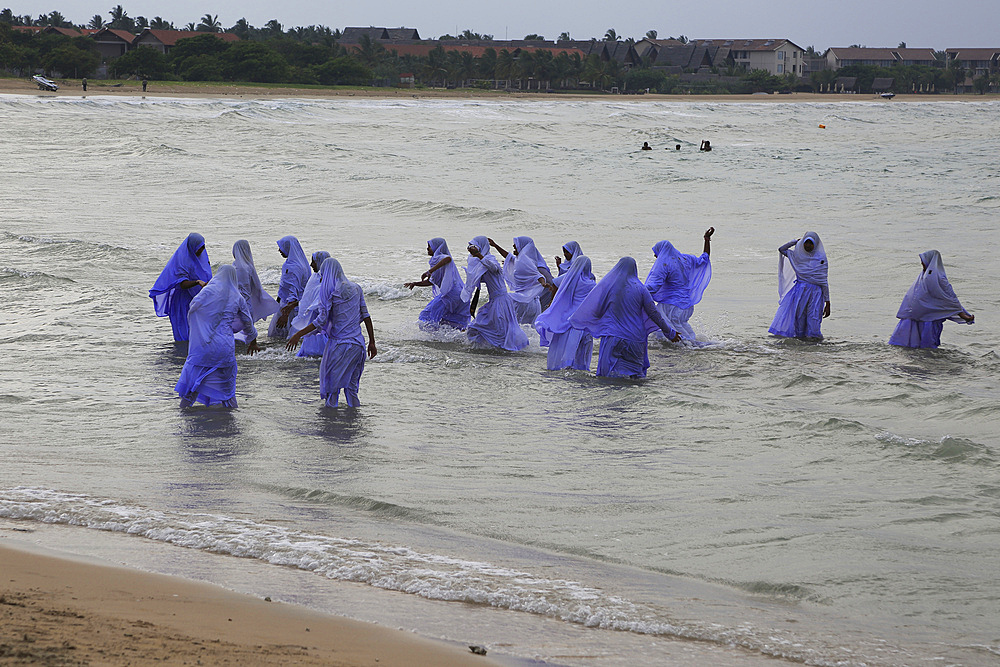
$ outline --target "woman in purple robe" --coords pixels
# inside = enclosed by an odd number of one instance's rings
[[[540,345],[547,348],[547,370],[558,370],[566,368],[589,370],[592,358],[593,346],[593,337],[584,330],[572,327],[569,320],[578,307],[596,286],[596,281],[592,273],[590,259],[579,253],[569,264],[569,270],[554,279],[555,293],[550,306],[536,319],[534,326],[540,337]]]
[[[966,311],[959,301],[946,275],[940,253],[934,249],[920,254],[922,272],[907,292],[897,313],[898,323],[889,341],[889,345],[917,348],[939,348],[944,320],[950,320],[961,323],[973,324],[974,316]]]
[[[569,319],[570,325],[600,339],[597,376],[643,378],[649,366],[648,351],[648,335],[658,329],[671,341],[680,341],[680,335],[669,326],[657,309],[647,289],[638,278],[636,262],[633,257],[623,257],[587,296]]]
[[[153,301],[155,314],[160,317],[169,316],[175,342],[189,340],[188,309],[193,299],[212,277],[212,273],[205,247],[205,239],[201,234],[191,233],[173,254],[150,290],[149,295]]]
[[[427,250],[430,268],[422,274],[420,282],[407,282],[403,286],[411,290],[416,287],[432,287],[432,299],[418,317],[422,327],[434,328],[445,325],[462,330],[466,329],[471,319],[468,304],[463,301],[461,297],[464,284],[444,238],[436,237],[428,241]]]
[[[189,407],[197,401],[210,406],[214,404],[236,409],[235,387],[237,368],[233,335],[238,330],[246,335],[248,353],[252,355],[259,350],[256,341],[257,335],[247,302],[239,292],[236,269],[230,265],[224,265],[192,301],[189,309],[190,339],[187,357],[175,389],[181,398],[181,407]]]
[[[360,324],[364,322],[368,335],[367,358],[373,358],[377,354],[372,323],[361,288],[347,279],[338,260],[328,257],[323,263],[320,270],[320,295],[315,315],[309,325],[291,336],[286,345],[287,349],[294,350],[303,336],[310,334],[314,329],[322,329],[328,338],[320,366],[320,393],[327,407],[338,407],[340,393],[343,389],[348,407],[356,407],[360,405],[358,394],[361,376],[365,366],[366,348]]]

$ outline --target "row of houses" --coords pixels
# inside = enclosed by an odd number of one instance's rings
[[[644,38],[638,41],[574,40],[424,40],[415,28],[346,27],[338,42],[348,48],[357,48],[367,39],[401,55],[426,57],[435,48],[467,52],[479,58],[488,49],[513,51],[547,51],[585,58],[595,54],[605,61],[617,61],[626,68],[644,65],[670,73],[697,72],[731,69],[764,70],[773,75],[790,74],[801,78],[820,70],[836,70],[853,65],[872,65],[883,67],[898,65],[919,65],[939,67],[958,60],[975,77],[1000,73],[1000,48],[949,48],[945,50],[945,61],[939,60],[932,48],[906,48],[830,47],[822,57],[807,57],[806,50],[787,39],[698,39],[682,42],[677,40]],[[189,31],[145,29],[137,35],[121,30],[106,28],[99,30],[46,27],[14,26],[17,30],[53,32],[70,36],[91,36],[104,60],[110,60],[140,46],[147,46],[168,54],[178,40],[202,34],[212,34],[226,42],[239,41],[239,36],[231,33],[193,33]]]

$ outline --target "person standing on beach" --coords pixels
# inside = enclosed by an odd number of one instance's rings
[[[145,92],[147,91],[148,80],[144,77],[142,81],[142,91]]]
[[[791,241],[778,248],[779,256],[779,307],[769,329],[771,334],[783,337],[822,339],[821,327],[822,319],[829,317],[831,310],[828,281],[828,262],[824,246],[817,233],[808,231],[802,238]]]
[[[331,256],[327,251],[317,251],[312,254],[310,265],[313,271],[308,280],[302,294],[297,313],[290,324],[290,331],[294,333],[308,326],[317,311],[321,284],[320,269],[324,261]],[[321,357],[324,351],[327,340],[325,333],[321,330],[317,330],[309,335],[302,338],[302,345],[297,355],[299,357]]]
[[[272,319],[268,332],[268,338],[281,339],[288,338],[288,322],[295,317],[300,298],[311,273],[308,260],[297,238],[289,235],[281,238],[277,242],[279,252],[285,259],[279,284],[277,301],[280,305],[279,315]]]
[[[432,287],[432,300],[421,312],[418,318],[422,326],[437,327],[443,324],[464,331],[471,320],[468,306],[461,297],[464,284],[444,238],[436,237],[428,241],[427,250],[430,268],[422,274],[420,281],[404,283],[405,287],[411,290],[415,287]]]
[[[507,291],[502,268],[499,262],[490,252],[490,240],[484,236],[477,236],[468,243],[469,258],[467,262],[465,286],[461,294],[463,302],[471,305],[470,311],[474,318],[467,330],[467,337],[473,346],[504,349],[510,351],[519,351],[528,346],[528,337],[518,324],[513,300]],[[480,283],[486,283],[489,300],[475,311]]]
[[[87,91],[87,79],[85,78],[83,78],[81,82],[82,84],[83,93]]]
[[[558,370],[569,368],[589,371],[593,352],[593,337],[584,330],[572,327],[569,318],[595,287],[596,281],[592,272],[590,259],[579,253],[572,261],[567,271],[554,279],[556,292],[548,309],[536,319],[534,326],[540,337],[540,345],[547,348],[547,370]]]
[[[959,301],[946,275],[940,253],[936,250],[929,250],[919,255],[922,266],[922,272],[907,292],[897,313],[898,323],[889,340],[890,345],[906,347],[935,349],[939,347],[943,324],[946,319],[961,323],[974,324],[974,316],[966,311]]]
[[[713,226],[705,232],[703,253],[699,256],[679,253],[669,241],[663,240],[653,246],[653,252],[656,259],[645,281],[645,285],[658,305],[659,310],[669,324],[680,333],[684,340],[696,340],[696,334],[688,322],[694,311],[694,306],[699,303],[711,279],[712,273],[710,258],[711,246],[711,238],[715,231]]]
[[[188,310],[192,300],[213,276],[205,247],[205,238],[199,233],[190,233],[173,254],[150,290],[149,295],[154,303],[154,311],[158,317],[169,316],[175,342],[187,341],[189,337]]]
[[[680,335],[670,327],[659,312],[648,290],[638,278],[636,261],[631,257],[623,257],[586,297],[569,319],[570,325],[600,339],[597,376],[644,378],[649,367],[648,350],[648,335],[658,329],[669,339],[675,342],[680,341]]]
[[[256,340],[257,336],[248,304],[239,291],[237,281],[237,270],[232,266],[225,264],[191,302],[189,312],[191,334],[187,357],[175,388],[181,399],[181,408],[191,407],[197,401],[209,406],[220,405],[230,408],[238,407],[235,395],[237,368],[233,338],[233,332],[240,329],[247,339],[247,353],[252,355],[259,351]],[[238,319],[240,327],[235,326]]]
[[[316,312],[309,325],[292,335],[285,346],[289,350],[294,350],[302,338],[316,329],[322,329],[328,338],[320,365],[320,393],[327,407],[338,407],[340,391],[343,389],[348,407],[356,407],[360,405],[358,394],[361,376],[365,366],[366,350],[360,324],[364,323],[368,334],[367,359],[377,355],[373,326],[361,288],[347,279],[339,261],[331,257],[324,260],[320,270],[320,292]]]

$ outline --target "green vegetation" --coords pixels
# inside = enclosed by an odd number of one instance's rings
[[[364,35],[357,44],[339,44],[340,32],[322,25],[285,29],[275,18],[258,28],[241,19],[225,30],[215,15],[207,14],[187,25],[192,36],[178,41],[167,56],[150,47],[140,47],[106,63],[108,76],[115,78],[147,77],[156,80],[266,83],[305,86],[395,86],[403,73],[412,74],[416,86],[546,91],[550,90],[644,92],[667,94],[737,94],[827,90],[840,77],[857,77],[857,92],[870,92],[874,78],[892,77],[895,93],[916,90],[952,91],[965,82],[967,73],[958,62],[945,67],[897,66],[890,68],[854,66],[837,71],[813,72],[806,81],[790,75],[775,76],[763,70],[744,71],[731,63],[705,74],[703,70],[669,74],[644,62],[630,68],[615,59],[605,60],[595,53],[584,58],[574,49],[510,49],[491,46],[494,37],[465,30],[457,37],[445,35],[440,39],[458,39],[487,47],[479,56],[462,49],[449,49],[440,43],[425,56],[404,54]],[[58,10],[34,18],[0,10],[0,72],[25,76],[37,72],[71,78],[93,77],[101,58],[91,38],[15,30],[12,26],[74,27]],[[143,28],[173,29],[174,25],[160,18],[130,17],[120,4],[108,11],[108,20],[96,14],[86,26],[95,29],[110,27],[136,33]],[[1000,83],[996,75],[974,78],[974,90],[983,94]],[[601,40],[592,39],[593,44],[623,41],[613,28],[608,29]],[[240,42],[224,42],[215,35],[223,31],[239,35]],[[524,40],[545,40],[541,35],[529,34]],[[658,31],[650,29],[645,36],[655,38]],[[559,40],[569,39],[569,32],[563,32]],[[811,46],[806,53],[819,56]],[[630,37],[623,44],[634,44]]]

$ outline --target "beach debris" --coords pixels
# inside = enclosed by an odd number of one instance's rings
[[[469,648],[472,653],[478,655],[487,655],[487,650],[485,646],[479,645],[470,645]]]
[[[272,601],[271,597],[267,596],[264,599],[265,602],[270,602]]]

